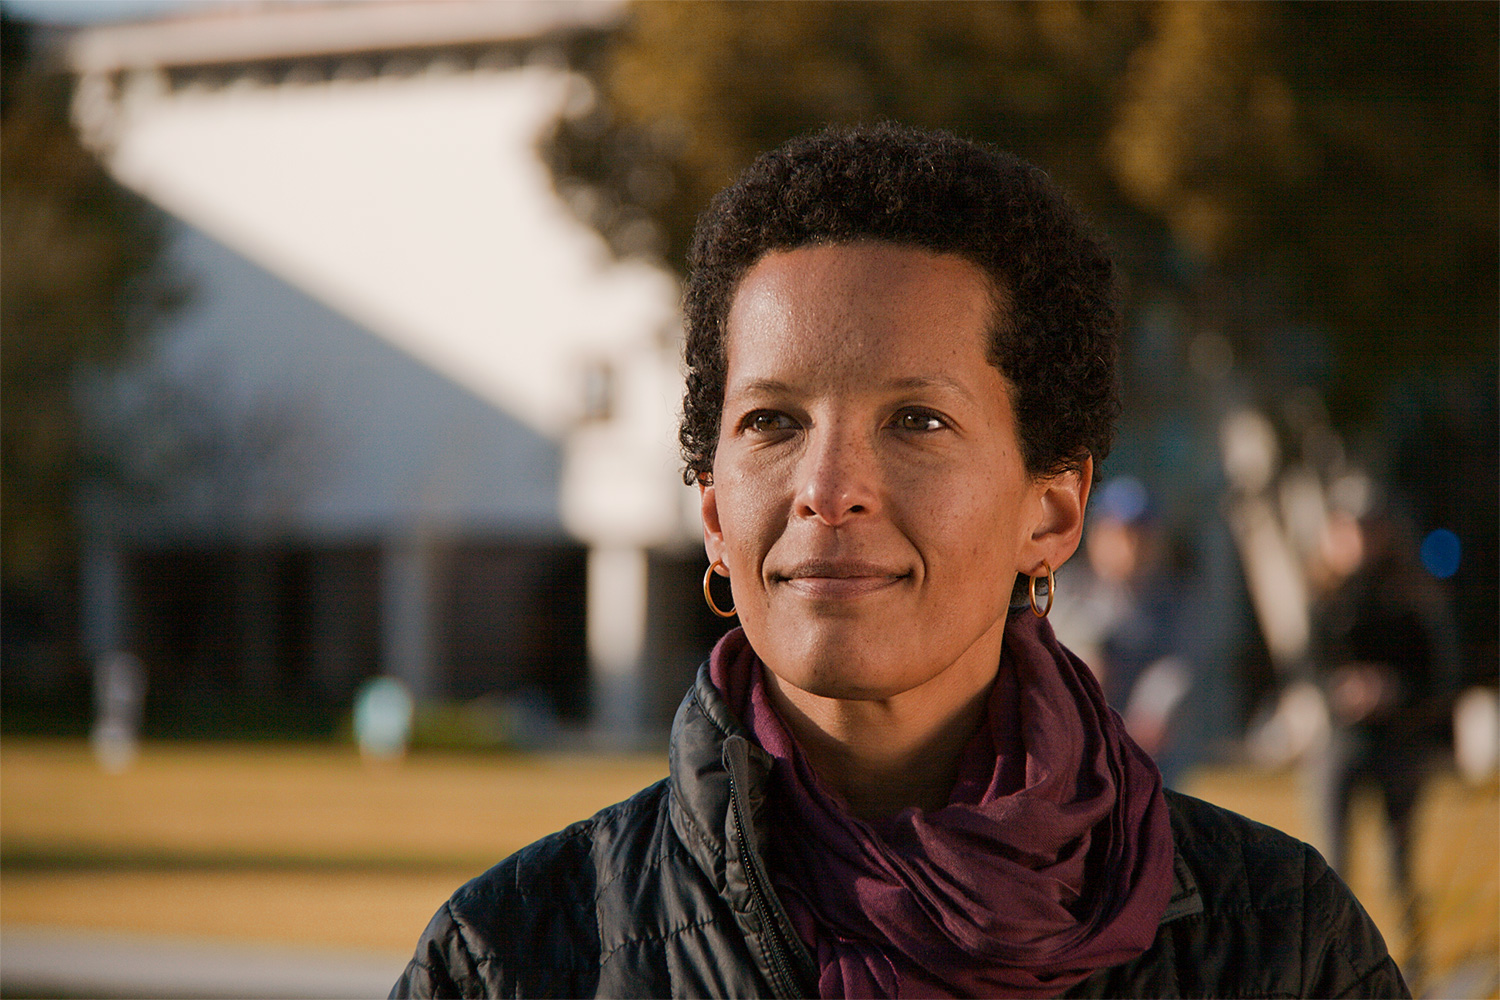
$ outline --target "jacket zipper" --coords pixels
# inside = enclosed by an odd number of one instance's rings
[[[758,856],[751,852],[745,832],[745,822],[740,802],[734,767],[732,763],[728,769],[732,807],[734,814],[737,840],[750,885],[752,895],[766,922],[771,945],[769,950],[771,961],[783,987],[780,991],[784,997],[795,996],[796,981],[787,964],[786,957],[787,947],[761,880]],[[793,991],[786,990],[785,986],[793,986]]]

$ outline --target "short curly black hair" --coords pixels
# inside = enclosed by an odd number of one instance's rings
[[[1013,403],[1025,466],[1033,477],[1078,469],[1092,455],[1096,470],[1109,451],[1120,406],[1114,377],[1121,319],[1116,271],[1102,242],[1043,171],[1011,155],[946,133],[885,124],[831,129],[793,140],[755,160],[732,185],[719,193],[699,219],[689,252],[685,304],[685,397],[679,433],[687,484],[711,482],[727,374],[726,322],[735,291],[746,272],[768,252],[809,245],[878,240],[966,258],[989,275],[1007,309],[998,310],[988,357],[1014,387]]]

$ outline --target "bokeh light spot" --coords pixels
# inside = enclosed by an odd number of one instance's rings
[[[1459,568],[1461,556],[1461,543],[1456,534],[1446,529],[1437,529],[1428,534],[1421,544],[1420,557],[1425,568],[1437,578],[1444,579],[1452,577]]]

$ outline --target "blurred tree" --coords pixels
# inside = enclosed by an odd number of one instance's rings
[[[72,397],[75,377],[82,364],[107,362],[121,357],[134,338],[182,294],[157,263],[163,236],[158,214],[110,180],[98,162],[79,145],[69,121],[70,78],[37,54],[31,27],[0,10],[0,74],[0,222],[5,236],[0,248],[0,471],[0,588],[5,606],[7,667],[21,644],[52,659],[73,637],[69,616],[78,556],[73,500],[83,468],[79,416]]]
[[[1134,202],[1163,216],[1191,257],[1223,283],[1272,287],[1287,321],[1318,324],[1332,332],[1334,347],[1328,402],[1337,417],[1369,417],[1389,386],[1411,370],[1482,365],[1494,359],[1497,303],[1497,214],[1500,210],[1497,5],[1478,3],[1163,3],[1155,6],[1150,37],[1131,56],[1108,142],[1117,178]]]
[[[1045,165],[1097,213],[1127,212],[1100,152],[1128,57],[1150,28],[1149,9],[1135,4],[1056,2],[1036,4],[908,3],[638,3],[624,32],[601,40],[581,61],[593,90],[574,102],[547,149],[562,194],[623,253],[658,253],[680,269],[697,212],[759,152],[826,123],[893,119],[991,140]]]
[[[1367,415],[1396,374],[1414,367],[1471,364],[1494,353],[1497,259],[1497,5],[1464,3],[1056,3],[638,3],[625,32],[596,42],[579,64],[588,81],[546,148],[562,195],[622,253],[657,254],[680,269],[695,215],[755,154],[811,127],[888,117],[989,140],[1043,165],[1096,216],[1118,245],[1138,293],[1168,285],[1200,323],[1223,329],[1243,352],[1274,356],[1281,345],[1265,341],[1295,325],[1319,325],[1334,337],[1332,404],[1343,424]]]

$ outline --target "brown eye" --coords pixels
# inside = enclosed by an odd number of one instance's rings
[[[786,431],[792,429],[792,421],[784,414],[764,411],[752,414],[745,422],[746,429],[756,433],[768,434]]]
[[[898,428],[904,431],[925,432],[940,430],[944,425],[942,420],[930,412],[918,410],[904,410],[898,414],[895,422]]]

